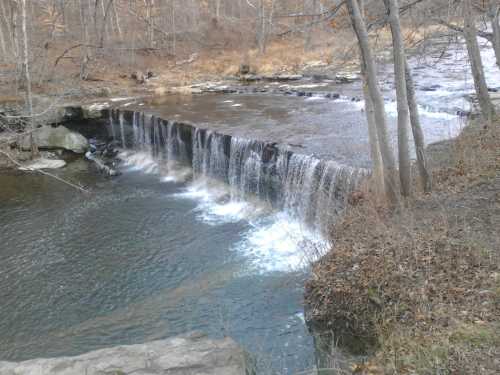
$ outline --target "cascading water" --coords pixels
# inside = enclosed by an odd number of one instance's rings
[[[229,189],[229,199],[234,203],[256,198],[272,206],[317,232],[325,232],[345,205],[346,200],[365,173],[361,170],[339,165],[333,161],[319,159],[313,156],[297,154],[276,145],[227,135],[181,123],[170,122],[138,112],[115,111],[110,117],[111,134],[127,149],[140,152],[143,158],[148,158],[146,170],[151,172],[160,169],[170,172],[182,165],[191,167],[194,181],[215,180],[226,184]],[[120,135],[113,133],[116,128],[116,118],[119,123]]]

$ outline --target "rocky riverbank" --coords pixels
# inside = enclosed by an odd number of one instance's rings
[[[193,333],[187,335],[135,345],[121,346],[93,351],[76,357],[65,357],[49,359],[35,359],[17,363],[11,362],[0,362],[0,374],[7,375],[32,374],[49,375],[72,375],[76,374],[97,375],[107,374],[112,375],[146,374],[153,375],[160,374],[183,375],[249,375],[254,374],[253,365],[247,354],[236,342],[229,338],[219,339],[211,339],[199,333]]]

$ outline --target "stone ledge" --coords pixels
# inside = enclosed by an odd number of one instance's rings
[[[254,373],[246,352],[233,340],[229,338],[219,339],[211,339],[200,333],[192,333],[187,335],[135,345],[113,347],[94,351],[78,356],[47,359],[37,359],[20,362],[0,362],[0,374],[7,375],[35,374],[40,375],[72,375],[76,374],[97,375],[126,375],[130,374],[139,375],[143,374],[154,375],[158,374],[181,375],[249,375]]]

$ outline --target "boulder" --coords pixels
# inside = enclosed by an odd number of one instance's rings
[[[47,359],[38,359],[15,363],[11,362],[0,362],[0,374],[5,375],[35,374],[42,375],[68,375],[81,374],[92,375],[115,374],[126,375],[130,374],[139,375],[154,375],[158,374],[181,375],[248,375],[253,373],[249,365],[246,354],[236,342],[229,338],[221,339],[210,339],[200,334],[192,334],[178,337],[136,345],[114,347],[95,351],[75,357],[66,357]]]
[[[144,84],[147,78],[141,71],[136,71],[131,74],[131,78],[138,84]]]
[[[56,127],[56,128],[49,126],[44,126],[37,129],[33,134],[34,140],[40,149],[63,149],[77,153],[82,154],[86,152],[89,146],[87,139],[79,133],[73,132],[63,126]],[[20,146],[22,150],[30,150],[30,136],[26,136],[20,141]]]
[[[239,69],[239,75],[247,75],[251,73],[251,69],[250,65],[246,63],[241,63]]]

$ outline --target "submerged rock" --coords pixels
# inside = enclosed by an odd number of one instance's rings
[[[43,126],[35,131],[33,134],[34,140],[38,147],[44,149],[63,149],[81,154],[86,152],[89,146],[87,139],[79,133],[73,132],[63,126],[56,127],[56,128],[49,126]],[[20,143],[21,150],[30,150],[31,148],[29,136],[25,136]]]
[[[112,374],[138,374],[203,375],[248,375],[253,373],[246,354],[242,348],[233,340],[229,338],[214,340],[200,334],[191,334],[178,337],[136,345],[114,347],[95,351],[75,357],[66,357],[47,359],[36,359],[17,363],[11,362],[0,362],[0,373],[4,375],[32,374],[47,375],[67,375],[82,374],[91,375]]]

